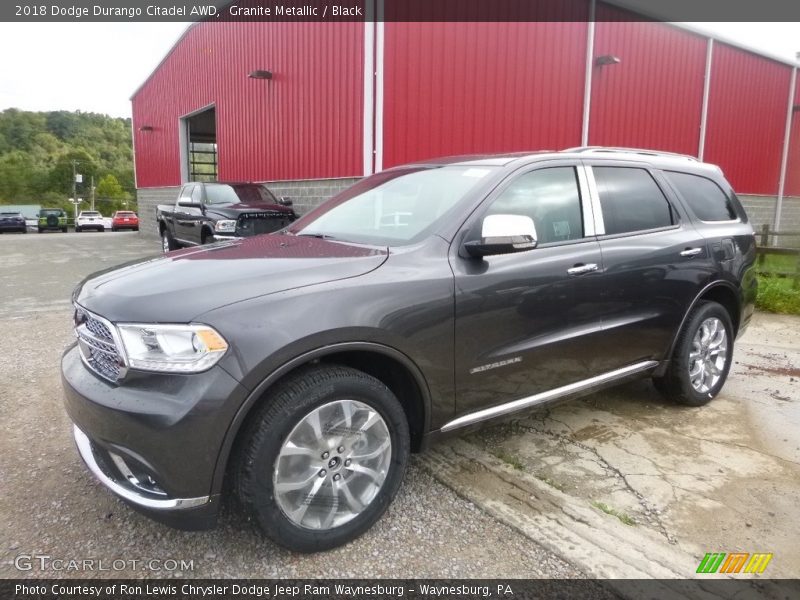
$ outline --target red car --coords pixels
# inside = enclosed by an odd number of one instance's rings
[[[125,229],[131,229],[135,231],[139,231],[139,220],[137,214],[132,211],[117,211],[113,214],[111,231],[117,231]]]

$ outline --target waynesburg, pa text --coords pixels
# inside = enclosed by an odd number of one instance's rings
[[[496,585],[458,584],[419,584],[415,586],[380,584],[349,584],[345,582],[328,585],[307,583],[300,585],[273,583],[263,585],[250,583],[238,584],[216,584],[203,585],[188,583],[178,584],[166,583],[74,584],[61,582],[49,585],[40,585],[15,584],[15,596],[68,596],[103,597],[116,596],[147,597],[192,596],[196,598],[237,596],[281,598],[317,596],[324,599],[333,595],[358,598],[365,597],[405,597],[408,593],[445,598],[455,596],[482,597],[512,597],[514,593],[511,585],[501,583]]]

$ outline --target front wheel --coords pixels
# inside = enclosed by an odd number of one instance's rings
[[[702,300],[690,313],[679,335],[668,369],[663,377],[654,379],[655,386],[667,398],[679,403],[691,406],[702,406],[711,401],[721,390],[726,380],[732,362],[733,348],[733,328],[730,316],[726,309],[718,303]]]
[[[178,249],[180,247],[178,245],[166,229],[164,229],[161,234],[162,244],[162,251],[165,253]]]
[[[405,470],[410,450],[409,430],[404,411],[394,394],[379,380],[353,368],[334,366],[314,366],[302,370],[279,385],[269,397],[245,434],[235,473],[236,492],[245,509],[273,541],[291,550],[302,552],[322,551],[342,545],[362,534],[380,518],[397,492]]]

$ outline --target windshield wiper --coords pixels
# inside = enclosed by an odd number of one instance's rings
[[[297,237],[313,237],[319,239],[330,239],[334,240],[339,239],[334,236],[328,234],[320,233],[299,233],[297,234],[293,234]]]

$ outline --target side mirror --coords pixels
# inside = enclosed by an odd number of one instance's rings
[[[484,218],[482,225],[481,239],[464,243],[465,249],[470,256],[476,258],[493,255],[514,253],[534,249],[537,244],[537,235],[533,220],[529,216],[515,215],[490,215]]]
[[[194,202],[180,201],[176,204],[180,207],[189,208],[201,209],[203,208],[202,204]]]
[[[282,196],[278,198],[278,202],[280,205],[287,206],[292,206],[293,202],[291,198],[283,196]]]

